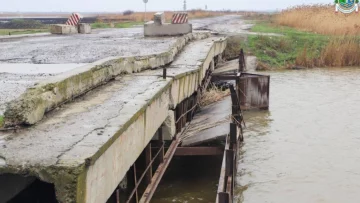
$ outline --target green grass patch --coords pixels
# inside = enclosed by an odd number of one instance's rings
[[[49,29],[0,29],[0,35],[12,35],[29,34],[42,33],[49,32]]]
[[[0,115],[0,128],[3,126],[4,122],[4,117]]]
[[[112,28],[130,28],[134,26],[144,24],[141,22],[129,22],[113,23],[108,23],[99,22],[91,24],[91,26],[93,29],[97,29]]]
[[[248,37],[248,42],[247,51],[253,53],[257,57],[259,62],[263,63],[272,68],[282,68],[292,66],[301,59],[302,54],[304,59],[310,61],[319,57],[323,48],[329,43],[329,36],[322,35],[313,33],[300,31],[289,27],[277,26],[267,23],[262,22],[256,24],[251,31],[261,33],[274,33],[284,35],[281,36],[252,35]]]

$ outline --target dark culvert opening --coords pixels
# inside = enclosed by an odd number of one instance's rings
[[[17,175],[7,174],[3,174],[5,175],[0,175],[0,203],[58,203],[55,192],[55,188],[53,184],[47,183],[39,180],[34,177],[24,177]]]
[[[183,157],[174,157],[159,186],[151,202],[154,203],[181,202],[215,202],[217,187],[219,180],[222,160],[223,156],[185,156]]]

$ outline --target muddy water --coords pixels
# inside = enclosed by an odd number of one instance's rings
[[[245,113],[247,124],[245,143],[240,150],[241,155],[238,163],[237,192],[237,202],[250,203],[287,203],[291,202],[308,203],[360,203],[360,73],[360,68],[342,68],[340,69],[319,69],[299,71],[275,72],[271,73],[271,106],[269,112],[259,112]]]
[[[167,203],[171,202],[180,203],[213,203],[216,198],[217,185],[219,180],[220,169],[221,169],[222,156],[212,157],[207,157],[179,157],[173,159],[152,200],[151,203]]]

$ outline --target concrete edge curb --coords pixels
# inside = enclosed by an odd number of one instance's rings
[[[40,121],[44,116],[48,112],[62,104],[71,100],[109,81],[119,75],[142,71],[147,69],[160,67],[171,63],[179,52],[183,49],[189,41],[203,39],[210,37],[210,32],[195,32],[183,36],[177,39],[174,45],[167,51],[159,54],[143,56],[127,57],[109,57],[95,62],[89,65],[83,66],[48,79],[41,82],[37,85],[28,89],[16,99],[7,103],[4,115],[4,126],[9,127],[19,125],[33,125]]]

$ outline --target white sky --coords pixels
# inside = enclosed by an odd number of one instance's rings
[[[131,10],[140,11],[144,10],[143,0],[0,0],[0,11],[10,11],[14,12],[19,11],[33,11],[50,12],[54,11],[85,12],[94,12],[98,11],[103,12],[119,12],[130,9]],[[273,10],[286,8],[290,6],[302,4],[313,4],[320,3],[329,4],[335,2],[332,0],[187,0],[187,9],[205,8],[205,5],[208,5],[208,9],[215,10],[229,9],[236,10]],[[147,3],[148,10],[154,11],[173,10],[181,10],[183,7],[183,0],[149,0],[148,5]]]

